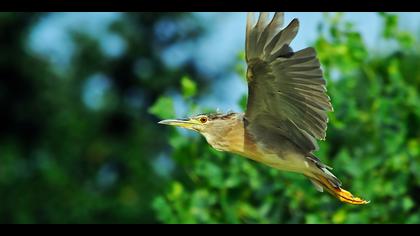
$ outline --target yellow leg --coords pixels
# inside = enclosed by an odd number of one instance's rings
[[[336,187],[331,184],[325,177],[320,175],[316,175],[317,177],[316,181],[322,185],[327,191],[336,197],[341,201],[347,203],[355,205],[367,204],[370,202],[369,201],[362,199],[358,197],[354,197],[351,193],[339,187]]]

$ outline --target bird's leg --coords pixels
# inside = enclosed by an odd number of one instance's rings
[[[316,182],[322,186],[331,194],[339,199],[340,201],[355,205],[367,204],[370,202],[369,201],[356,197],[355,197],[349,192],[339,187],[333,186],[327,178],[321,175],[317,174],[315,174],[316,178],[311,178],[311,180]]]

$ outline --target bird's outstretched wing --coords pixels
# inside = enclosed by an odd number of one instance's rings
[[[247,76],[249,93],[245,118],[248,124],[248,129],[255,135],[264,135],[264,131],[274,132],[287,138],[304,151],[309,153],[317,149],[316,139],[325,139],[328,120],[326,112],[334,110],[326,93],[325,81],[314,48],[308,48],[295,52],[291,49],[290,44],[297,34],[299,26],[298,20],[294,19],[282,30],[284,13],[276,13],[270,22],[268,13],[261,13],[255,24],[254,14],[248,13],[246,36],[246,60],[248,65]]]

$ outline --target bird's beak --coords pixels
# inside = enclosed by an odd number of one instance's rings
[[[193,126],[198,124],[194,120],[186,119],[170,119],[166,120],[163,120],[157,123],[161,124],[175,126],[184,128],[189,129],[193,129]]]

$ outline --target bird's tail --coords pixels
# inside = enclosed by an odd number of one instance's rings
[[[343,202],[356,205],[366,204],[370,202],[369,201],[362,199],[358,197],[354,197],[351,193],[341,188],[341,182],[329,171],[325,165],[323,167],[319,166],[320,172],[313,173],[308,177],[314,185],[318,191],[322,191],[324,189],[331,194]]]

